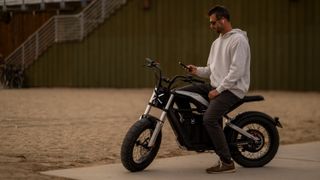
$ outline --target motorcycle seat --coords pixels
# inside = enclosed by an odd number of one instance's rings
[[[231,107],[230,108],[225,114],[227,114],[235,109],[244,103],[251,102],[260,101],[264,100],[264,97],[260,95],[257,95],[253,96],[246,96],[238,102]]]
[[[242,99],[241,100],[243,103],[248,102],[260,101],[264,100],[264,97],[259,95],[255,95],[257,96],[246,96]]]

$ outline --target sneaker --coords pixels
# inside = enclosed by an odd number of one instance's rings
[[[235,172],[235,166],[233,161],[229,164],[226,163],[219,160],[217,165],[214,166],[207,169],[206,168],[206,172],[210,174],[217,173],[230,173]]]

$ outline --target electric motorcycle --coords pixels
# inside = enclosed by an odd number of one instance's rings
[[[203,115],[206,110],[209,103],[208,99],[196,93],[181,90],[173,87],[180,81],[195,84],[205,82],[190,75],[177,75],[170,79],[163,76],[159,63],[153,60],[147,58],[145,66],[155,71],[156,85],[145,111],[138,121],[133,124],[124,138],[121,149],[121,160],[124,167],[129,171],[134,172],[143,170],[150,165],[155,158],[160,147],[162,136],[162,128],[167,118],[171,126],[181,148],[191,151],[202,152],[215,150],[214,146],[202,122]],[[227,111],[224,115],[224,131],[233,160],[240,165],[246,167],[262,167],[272,160],[276,154],[279,146],[279,134],[277,128],[282,126],[277,117],[273,118],[263,112],[251,111],[241,113],[232,118],[227,115],[229,113],[244,103],[259,101],[264,100],[263,96],[246,96]],[[179,109],[176,102],[178,98],[182,98],[191,104],[189,109]],[[151,108],[158,108],[162,110],[160,117],[158,118],[150,114]],[[184,113],[188,113],[190,118],[185,118]],[[188,67],[180,63],[186,70]]]

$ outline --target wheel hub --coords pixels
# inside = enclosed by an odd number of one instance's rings
[[[259,140],[257,141],[253,141],[253,140],[243,148],[246,148],[244,149],[250,152],[256,152],[260,151],[263,147],[264,143],[264,136],[261,132],[254,130],[250,130],[247,132],[258,138]]]

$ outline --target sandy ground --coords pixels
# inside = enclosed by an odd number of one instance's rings
[[[119,153],[122,140],[127,130],[138,118],[144,112],[146,104],[152,92],[152,89],[38,89],[4,90],[0,89],[0,179],[62,179],[38,174],[41,171],[53,169],[87,166],[120,162]],[[249,110],[256,110],[265,112],[273,116],[279,116],[284,128],[279,130],[282,144],[288,144],[320,140],[320,93],[258,91],[249,93],[263,95],[266,99],[265,101],[244,105],[236,110],[233,114]],[[178,147],[168,122],[164,127],[163,134],[163,139],[158,158],[189,154],[194,153],[181,150]]]

